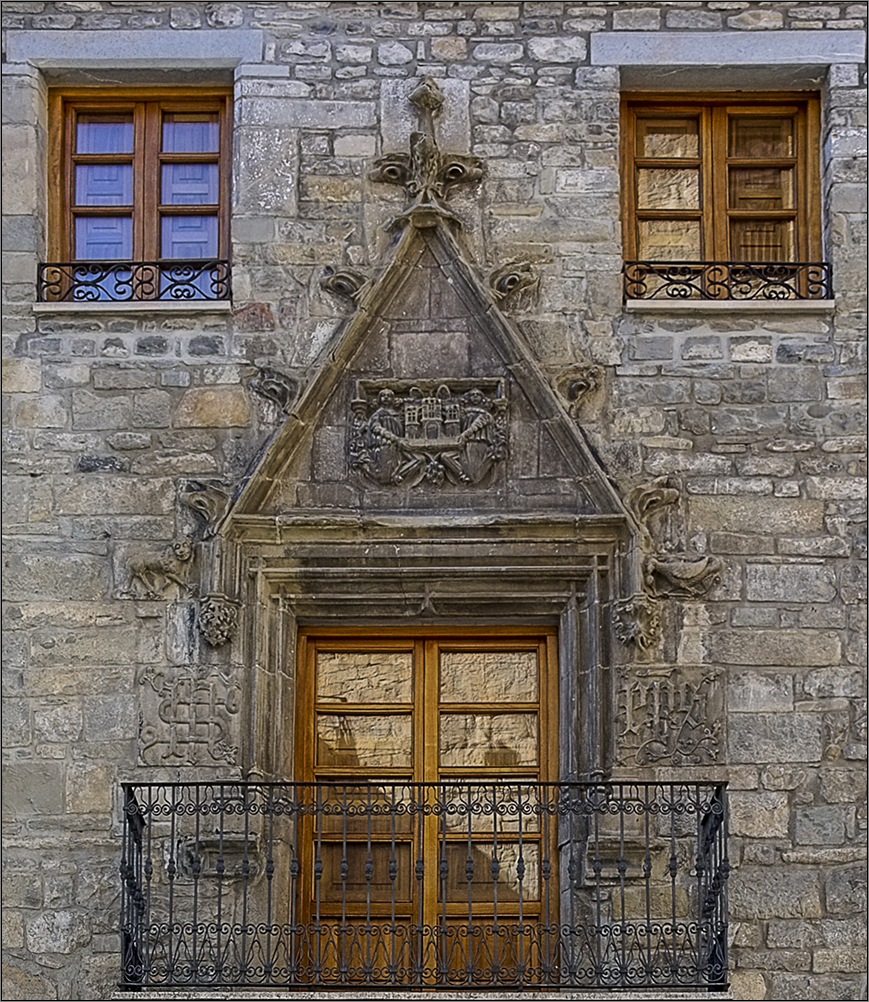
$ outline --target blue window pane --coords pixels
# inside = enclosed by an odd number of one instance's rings
[[[104,260],[128,259],[132,257],[132,217],[80,217],[75,220],[75,255],[77,260],[85,260],[89,259]]]
[[[166,258],[210,258],[217,257],[218,228],[216,216],[164,216],[162,222],[162,236],[161,257]]]
[[[167,204],[217,204],[218,200],[219,169],[217,164],[184,163],[164,165],[162,169],[162,203]]]
[[[76,138],[76,153],[131,153],[133,149],[133,114],[80,114],[77,119]]]
[[[96,165],[77,166],[75,172],[75,205],[132,205],[133,171],[131,164],[100,164]]]
[[[217,152],[219,148],[219,128],[218,115],[214,113],[194,113],[188,114],[177,113],[163,115],[163,151],[188,153],[203,152]]]

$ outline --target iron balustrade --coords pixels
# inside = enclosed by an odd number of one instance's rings
[[[684,261],[666,262],[644,261],[626,261],[623,268],[624,292],[625,299],[681,301],[692,300],[721,300],[774,302],[792,300],[824,300],[832,298],[832,282],[831,265],[822,262],[796,263],[708,262]]]
[[[228,300],[231,296],[231,271],[229,261],[216,259],[169,259],[160,261],[82,261],[39,264],[37,280],[37,296],[39,302],[67,302],[80,303],[148,301],[179,302]]]
[[[123,784],[122,988],[395,987],[595,989],[685,988],[724,990],[727,986],[727,815],[724,785],[708,783],[542,783],[515,781],[455,781],[433,783],[377,782]]]

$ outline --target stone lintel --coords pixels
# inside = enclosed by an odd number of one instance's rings
[[[183,32],[123,30],[103,31],[8,31],[7,58],[11,63],[29,63],[43,69],[110,68],[159,70],[164,69],[181,70],[199,67],[218,68],[231,68],[243,62],[250,63],[261,60],[263,51],[263,32],[255,29],[225,29]]]
[[[726,32],[602,32],[591,35],[591,65],[620,66],[694,66],[699,67],[769,65],[792,65],[861,63],[865,57],[865,34],[859,30],[793,30],[774,33],[767,31],[750,34],[742,31]]]

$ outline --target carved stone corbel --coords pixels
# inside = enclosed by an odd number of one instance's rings
[[[616,602],[614,610],[614,626],[617,639],[624,644],[635,643],[642,649],[647,649],[653,645],[659,637],[661,628],[658,604],[655,599],[646,594],[635,594],[629,598]]]
[[[599,388],[603,383],[604,371],[601,366],[589,364],[580,364],[561,371],[555,379],[555,387],[558,392],[568,403],[570,413],[575,415],[576,410],[583,399]]]
[[[289,412],[290,407],[298,393],[299,386],[296,380],[275,369],[264,367],[257,367],[256,373],[250,380],[248,384],[250,390],[277,405],[281,412],[285,414]]]
[[[664,554],[656,556],[650,556],[645,559],[643,573],[645,587],[653,596],[660,597],[687,598],[698,598],[710,591],[721,579],[722,561],[717,557],[705,555],[694,558],[676,554]]]
[[[222,594],[212,593],[201,599],[197,621],[198,628],[208,644],[213,647],[220,647],[231,640],[237,628],[238,622],[238,605]]]
[[[347,268],[334,268],[327,265],[319,282],[320,287],[326,291],[355,303],[360,299],[370,286],[370,281],[366,276],[355,270]]]
[[[537,289],[539,282],[539,276],[530,262],[513,262],[498,268],[491,272],[488,279],[491,290],[496,300],[503,301],[521,292],[531,293]]]
[[[220,482],[210,481],[189,481],[185,492],[182,496],[185,502],[191,509],[204,523],[203,539],[214,537],[217,526],[231,499],[231,495]]]

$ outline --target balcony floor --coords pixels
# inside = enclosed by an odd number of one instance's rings
[[[265,1002],[282,1002],[286,1000],[319,1000],[334,999],[343,1002],[370,1000],[378,1002],[448,1002],[527,1002],[529,995],[537,995],[542,1001],[549,997],[556,1002],[602,1002],[606,999],[616,999],[626,1002],[684,1002],[699,1000],[728,1002],[734,998],[730,990],[713,992],[689,990],[684,991],[640,990],[608,991],[543,991],[503,992],[502,990],[460,991],[435,990],[422,992],[361,991],[358,989],[338,990],[299,991],[293,990],[272,992],[252,991],[155,991],[116,992],[110,997],[115,1002],[170,1002],[188,1000],[202,1000],[206,1002],[251,1002],[252,997]]]

